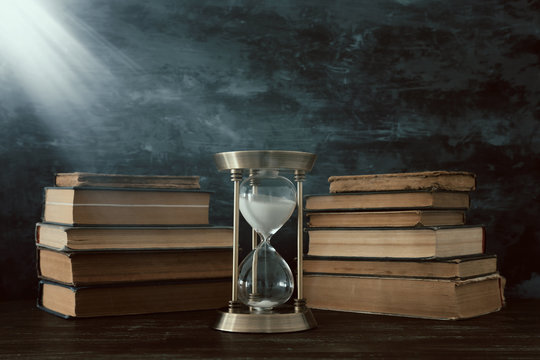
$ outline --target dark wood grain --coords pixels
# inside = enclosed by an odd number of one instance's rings
[[[289,334],[235,334],[219,332],[211,329],[216,313],[212,311],[200,311],[150,315],[68,320],[61,319],[37,309],[29,302],[4,302],[0,311],[0,359],[25,358],[53,359],[76,358],[84,359],[97,358],[153,358],[160,359],[177,358],[200,359],[300,359],[320,358],[325,359],[340,358],[437,358],[540,359],[540,300],[514,300],[500,312],[473,319],[457,321],[440,321],[314,310],[319,326],[315,330]]]

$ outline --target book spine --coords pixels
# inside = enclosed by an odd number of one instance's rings
[[[39,244],[40,236],[41,225],[40,223],[36,223],[34,231],[34,239],[36,244]]]
[[[36,258],[36,269],[37,277],[40,278],[41,278],[42,274],[41,273],[39,250],[39,248],[37,247],[35,248]]]
[[[41,210],[41,220],[44,221],[45,219],[45,210],[46,198],[47,188],[43,188],[42,193],[42,200],[41,205],[42,203]]]

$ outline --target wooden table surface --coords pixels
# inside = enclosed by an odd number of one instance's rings
[[[33,302],[27,301],[1,303],[0,314],[0,359],[64,359],[68,358],[89,359],[178,359],[316,359],[377,358],[445,358],[460,359],[474,358],[495,359],[540,359],[540,300],[509,300],[507,306],[500,312],[473,319],[456,321],[443,321],[313,310],[319,326],[311,331],[286,334],[236,334],[219,332],[210,328],[216,317],[215,311],[201,311],[100,318],[65,320],[36,309]]]

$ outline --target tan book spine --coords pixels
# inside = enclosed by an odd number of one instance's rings
[[[452,191],[471,191],[476,189],[476,178],[475,174],[469,172],[451,171],[427,171],[429,172],[405,173],[360,175],[331,176],[328,180],[330,184],[330,193],[373,191],[421,190],[426,190],[437,191],[441,190]]]
[[[55,177],[55,185],[59,187],[104,187],[137,188],[174,189],[200,189],[199,176],[179,176],[157,175],[133,175],[111,174],[103,174],[75,172],[77,173],[58,173]]]

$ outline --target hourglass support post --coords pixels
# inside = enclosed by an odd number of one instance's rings
[[[231,180],[234,184],[234,192],[233,215],[233,262],[232,267],[233,271],[232,278],[232,292],[231,301],[229,305],[229,309],[232,310],[239,306],[238,295],[238,271],[239,249],[239,193],[240,183],[242,179],[242,169],[231,169]]]
[[[250,299],[256,299],[258,295],[257,282],[257,278],[258,256],[254,255],[252,262],[252,288],[250,296]],[[252,230],[252,250],[256,249],[258,245],[258,234],[253,227]],[[259,169],[250,169],[249,172],[250,177],[255,175],[259,173]],[[257,185],[253,185],[253,194],[256,194],[258,192]]]
[[[294,307],[298,308],[306,303],[303,299],[303,230],[303,182],[305,179],[305,171],[301,170],[295,170],[295,176],[294,176],[297,186],[297,207],[298,211],[297,218],[298,216],[297,225],[297,300],[299,300],[294,303],[299,305]]]
[[[258,236],[257,232],[253,229],[252,230],[252,250],[256,248],[258,245]]]
[[[258,245],[258,233],[254,230],[256,229],[252,229],[252,250],[256,248]],[[249,176],[251,176],[255,175],[259,173],[259,170],[257,169],[250,169],[249,172]],[[254,186],[253,189],[253,193],[256,193],[257,191],[256,186]]]
[[[258,281],[257,277],[258,271],[258,249],[255,249],[255,253],[252,260],[252,288],[250,296],[254,298],[258,296],[258,286],[257,288]]]

